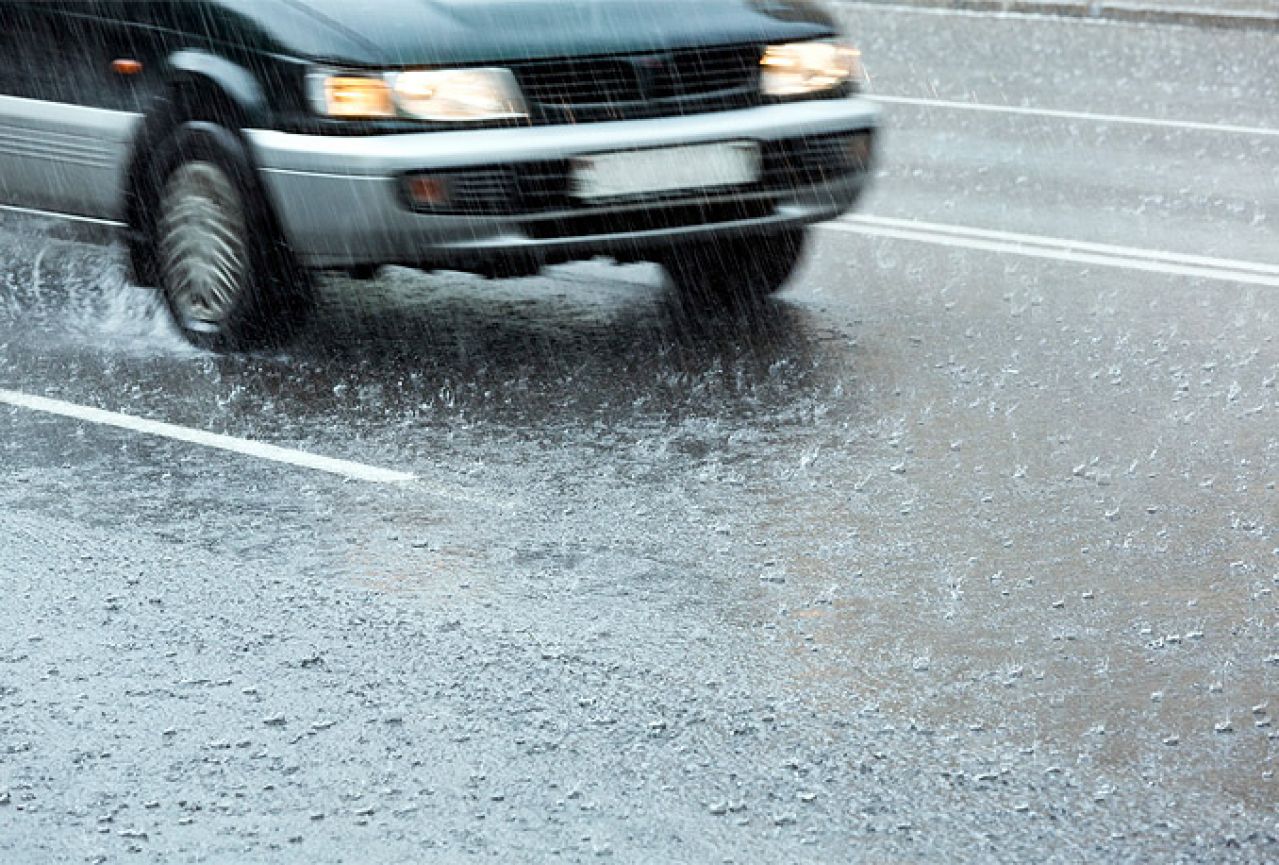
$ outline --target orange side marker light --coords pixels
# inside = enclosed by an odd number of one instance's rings
[[[123,76],[134,76],[140,74],[143,70],[143,64],[135,59],[121,58],[112,62],[112,70],[117,74]]]

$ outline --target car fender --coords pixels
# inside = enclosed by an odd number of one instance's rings
[[[173,53],[166,62],[167,73],[163,87],[149,107],[132,144],[122,216],[128,228],[128,243],[134,280],[143,285],[154,284],[151,213],[161,185],[172,138],[185,126],[198,122],[207,134],[215,135],[227,152],[256,173],[250,146],[241,134],[243,129],[265,125],[269,110],[266,95],[256,75],[246,67],[211,52],[187,49]]]
[[[239,111],[242,126],[259,126],[265,124],[269,108],[266,95],[256,75],[249,69],[225,57],[207,51],[187,49],[171,54],[166,65],[168,69],[166,97],[185,88],[202,89],[216,89]]]

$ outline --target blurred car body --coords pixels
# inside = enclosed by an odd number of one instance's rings
[[[858,96],[859,60],[822,9],[807,0],[402,0],[363,5],[337,0],[54,1],[5,3],[0,41],[0,205],[125,231],[136,281],[160,288],[186,336],[212,348],[239,345],[295,327],[309,308],[309,273],[329,268],[366,273],[383,264],[470,270],[496,276],[532,274],[545,265],[605,255],[621,261],[656,260],[685,290],[762,295],[781,287],[801,254],[805,227],[851,208],[865,185],[879,112]]]

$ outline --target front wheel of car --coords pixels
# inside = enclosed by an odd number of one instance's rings
[[[195,345],[218,351],[250,347],[292,336],[304,318],[310,301],[306,278],[285,260],[252,181],[252,175],[232,159],[221,154],[214,143],[195,137],[187,141],[161,185],[154,222],[155,272],[172,316],[184,336]]]
[[[661,262],[675,288],[684,298],[727,305],[756,303],[782,290],[802,260],[806,244],[806,232],[800,229],[767,236],[741,238],[711,242],[705,241],[676,248],[667,253]]]

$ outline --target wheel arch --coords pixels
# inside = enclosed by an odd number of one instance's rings
[[[284,244],[278,217],[258,177],[252,152],[242,130],[267,124],[270,109],[264,91],[252,71],[225,58],[203,51],[183,50],[168,58],[169,74],[163,89],[144,117],[135,141],[125,180],[122,216],[127,228],[127,245],[135,283],[150,286],[156,285],[155,254],[153,236],[155,206],[166,176],[181,153],[174,141],[184,129],[216,138],[219,147],[251,177],[259,200],[253,204],[262,208],[279,244]]]

